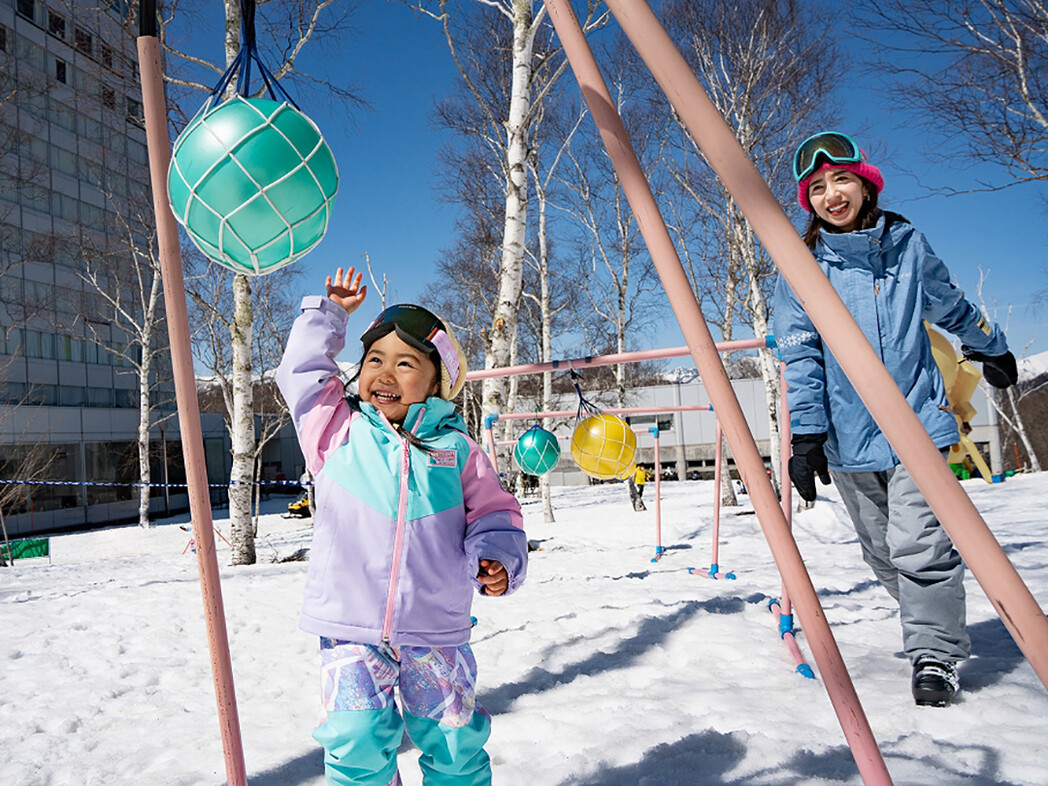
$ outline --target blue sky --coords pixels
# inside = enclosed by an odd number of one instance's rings
[[[429,121],[434,102],[447,93],[455,75],[439,24],[391,2],[366,0],[353,19],[359,30],[337,56],[346,81],[356,85],[375,111],[357,113],[351,126],[323,106],[301,106],[321,127],[338,161],[340,186],[328,235],[310,255],[299,262],[301,295],[322,292],[323,278],[339,265],[363,267],[364,254],[369,253],[375,273],[389,277],[391,300],[415,300],[434,278],[434,261],[453,242],[455,209],[441,203],[436,192],[438,151],[443,136]],[[988,275],[983,293],[989,303],[996,301],[1001,322],[1012,305],[1008,335],[1013,351],[1034,354],[1048,350],[1048,306],[1033,310],[1034,294],[1048,287],[1048,225],[1043,190],[1032,186],[961,196],[928,196],[927,186],[973,187],[978,177],[993,177],[992,170],[948,169],[930,164],[919,154],[926,139],[907,125],[907,118],[885,110],[875,91],[852,91],[848,97],[842,130],[853,132],[865,148],[893,150],[893,160],[874,160],[886,177],[881,205],[905,214],[926,236],[967,294],[974,299],[980,266]],[[668,325],[648,346],[675,346],[685,343],[674,325]]]

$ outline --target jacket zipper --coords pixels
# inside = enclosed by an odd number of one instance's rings
[[[395,535],[391,567],[382,632],[382,640],[388,644],[391,638],[393,619],[403,543],[406,526],[406,512],[409,472],[410,466],[410,451],[407,437],[401,440],[403,452]],[[424,407],[420,412],[412,430],[413,434],[421,422],[424,412]]]

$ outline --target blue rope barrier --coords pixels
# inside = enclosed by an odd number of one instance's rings
[[[188,488],[188,483],[167,483],[118,482],[96,481],[64,481],[42,480],[20,480],[0,479],[0,485],[30,485],[126,487]],[[268,481],[236,481],[232,480],[228,483],[220,484],[207,484],[211,488],[226,488],[231,485],[252,485],[267,486],[280,485],[300,487],[313,485],[312,482],[303,483],[299,481],[276,480]]]

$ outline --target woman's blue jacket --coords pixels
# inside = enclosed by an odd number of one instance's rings
[[[958,337],[967,346],[992,357],[1007,352],[1006,338],[998,326],[989,324],[951,281],[949,271],[932,250],[924,236],[902,217],[883,213],[874,228],[846,233],[821,232],[814,256],[935,443],[940,449],[956,443],[959,437],[954,416],[947,405],[943,381],[932,355],[925,320]],[[787,283],[781,277],[776,288],[773,319],[774,331],[785,367],[792,434],[827,433],[825,449],[830,468],[843,471],[884,471],[900,462],[840,366],[828,349]]]

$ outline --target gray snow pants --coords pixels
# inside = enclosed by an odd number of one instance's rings
[[[902,464],[890,470],[879,472],[832,472],[833,479],[851,518],[862,548],[863,557],[881,583],[899,604],[905,654],[912,662],[925,653],[948,662],[962,661],[970,656],[970,642],[965,625],[964,565],[952,542]]]

